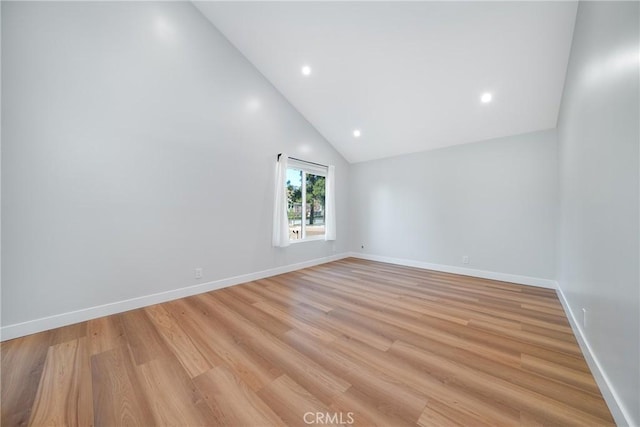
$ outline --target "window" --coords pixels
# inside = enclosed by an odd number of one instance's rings
[[[290,159],[287,170],[287,213],[290,241],[297,241],[319,239],[324,239],[326,230],[325,223],[325,201],[327,168]]]

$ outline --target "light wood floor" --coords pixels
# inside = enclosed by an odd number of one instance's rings
[[[610,425],[614,423],[579,349],[554,291],[353,259],[347,259],[230,288],[20,338],[2,344],[2,426],[24,425],[223,425],[243,426],[300,425],[317,420],[316,412],[334,422],[384,426],[585,425]]]

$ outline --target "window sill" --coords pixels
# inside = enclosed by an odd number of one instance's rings
[[[304,239],[290,240],[290,244],[297,244],[306,242],[321,241],[325,241],[325,236],[320,236],[316,237],[308,238]]]

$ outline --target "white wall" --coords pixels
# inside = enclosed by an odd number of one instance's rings
[[[2,327],[68,312],[349,251],[540,278],[555,279],[558,182],[561,198],[558,268],[560,286],[576,318],[587,307],[589,323],[583,332],[621,402],[628,421],[640,425],[639,385],[640,335],[639,210],[638,3],[581,2],[557,134],[552,130],[364,163],[349,165],[189,3],[1,2],[2,35]],[[311,242],[275,250],[270,245],[274,156],[282,150],[301,158],[337,165],[338,242]],[[193,268],[204,267],[204,279],[195,281]],[[463,255],[471,257],[469,266],[460,262]],[[555,138],[559,141],[559,173]]]
[[[640,97],[638,56],[640,50],[639,17],[639,2],[580,2],[567,78],[558,126],[561,199],[559,269],[559,285],[586,339],[626,413],[626,421],[614,412],[620,425],[640,425],[640,361],[639,190]],[[582,307],[587,309],[587,325],[582,325]]]
[[[381,256],[547,279],[555,278],[555,238],[557,214],[557,151],[555,129],[374,161],[352,164],[350,174],[352,251]],[[463,254],[471,257],[468,265],[461,264]]]
[[[2,326],[215,280],[332,255],[347,251],[347,194],[348,164],[190,3],[182,2],[2,2]],[[334,243],[315,241],[275,250],[271,246],[272,189],[275,155],[282,151],[299,158],[336,165],[338,240]],[[193,279],[196,266],[205,269],[202,281]]]

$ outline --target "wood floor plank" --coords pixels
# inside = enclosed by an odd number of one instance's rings
[[[430,317],[419,319],[407,319],[404,314],[393,311],[387,313],[382,304],[372,307],[361,301],[345,296],[341,298],[325,293],[315,287],[314,289],[299,289],[298,292],[306,292],[318,299],[361,315],[373,321],[380,321],[431,339],[465,349],[480,355],[490,356],[494,359],[515,367],[520,367],[520,356],[521,352],[556,361],[573,369],[589,372],[583,358],[564,354],[499,335],[457,326],[437,319],[429,320]]]
[[[466,313],[470,320],[479,320],[504,326],[518,329],[518,325],[529,324],[554,330],[561,332],[571,332],[569,325],[562,318],[553,318],[552,316],[527,313],[518,305],[498,304],[481,300],[471,303],[463,301],[452,300],[444,298],[445,305],[441,299],[434,303],[424,304],[432,309],[437,310],[439,306],[445,306],[446,309],[452,310],[460,316]]]
[[[554,378],[534,374],[518,367],[514,367],[503,364],[489,357],[485,357],[445,344],[429,339],[404,334],[396,336],[398,341],[405,342],[420,349],[424,352],[433,354],[453,362],[496,377],[529,390],[546,395],[554,399],[587,411],[597,408],[606,411],[606,406],[599,394],[593,394],[593,390],[576,388],[566,383],[557,382]],[[416,366],[423,369],[427,366],[419,362]],[[396,349],[392,347],[389,352],[395,353]]]
[[[234,288],[225,290],[228,292],[222,292],[216,293],[216,297],[227,306],[239,312],[242,311],[247,319],[256,324],[260,325],[275,336],[279,337],[291,329],[291,326],[260,310],[246,310],[247,304],[240,298],[238,296]],[[263,300],[250,302],[248,303],[252,305],[262,302]]]
[[[309,420],[314,420],[315,414],[319,413],[324,414],[331,413],[331,410],[314,396],[286,375],[283,375],[258,392],[262,400],[288,425],[305,425],[305,414]],[[334,426],[338,426],[338,424],[328,423],[320,423],[323,425]],[[307,414],[314,414],[310,416]]]
[[[326,343],[329,343],[342,336],[347,336],[359,339],[375,348],[385,351],[391,346],[393,341],[380,334],[363,327],[344,322],[330,315],[333,310],[327,313],[317,310],[312,307],[306,307],[302,304],[296,304],[295,310],[287,310],[287,307],[280,305],[276,305],[272,302],[267,300],[255,304],[253,305],[280,318],[286,316],[293,319],[292,321],[302,321],[302,324],[318,325],[315,327],[308,327],[296,328],[316,337]],[[323,333],[318,331],[326,331]]]
[[[142,308],[116,315],[119,319],[124,327],[127,337],[127,341],[135,360],[136,364],[142,364],[158,358],[169,357],[171,353],[152,322]]]
[[[31,415],[31,411],[37,392],[49,347],[51,335],[48,331],[12,340],[1,343],[1,393],[0,397],[1,409],[0,426],[18,426],[27,425]]]
[[[92,385],[88,346],[86,336],[78,339],[51,346],[48,351],[42,376],[35,399],[29,424],[34,426],[51,425],[84,426],[93,425],[93,418]]]
[[[318,346],[311,336],[299,331],[290,331],[287,335],[288,343],[302,353],[335,374],[345,378],[351,383],[356,385],[348,389],[347,395],[356,401],[362,411],[365,407],[376,408],[379,413],[373,413],[369,417],[391,420],[402,420],[402,423],[415,423],[424,407],[427,400],[424,393],[412,393],[407,385],[395,378],[382,372],[363,365],[358,359],[353,359],[348,353],[339,351],[333,346]],[[345,393],[334,396],[334,402],[345,400]]]
[[[365,427],[374,426],[386,427],[391,426],[398,427],[415,426],[415,423],[406,420],[397,414],[397,408],[392,408],[387,405],[382,405],[377,401],[354,387],[351,387],[345,392],[335,397],[333,402],[330,407],[334,411],[342,415],[343,419],[349,419],[350,413],[353,420],[353,426],[361,426]]]
[[[96,427],[105,426],[147,426],[153,419],[153,415],[135,371],[135,362],[127,346],[119,346],[109,350],[103,351],[91,358],[91,365],[93,385],[93,395],[94,417]]]
[[[439,377],[433,374],[442,367],[432,365],[425,368],[429,371],[430,375],[424,375],[421,371],[406,363],[406,360],[388,353],[369,351],[360,344],[350,340],[340,339],[331,345],[341,354],[348,355],[379,377],[387,376],[394,379],[414,391],[411,397],[406,395],[403,389],[389,387],[390,396],[385,396],[384,400],[402,408],[402,413],[408,415],[413,422],[419,419],[428,401],[435,400],[452,407],[463,408],[471,413],[478,419],[487,422],[495,419],[504,424],[513,424],[518,416],[517,411],[496,401],[492,402],[487,399],[479,399],[480,394],[471,394],[462,389],[454,391],[449,384],[452,376],[450,371]],[[413,399],[415,406],[410,406]],[[423,399],[415,400],[419,396]]]
[[[597,395],[599,394],[599,390],[592,375],[588,373],[571,369],[556,363],[526,354],[522,354],[522,367],[527,371],[534,372],[565,383],[574,385],[580,388],[591,392]]]
[[[51,331],[51,338],[50,345],[55,345],[70,341],[76,340],[83,337],[87,336],[87,322],[82,322],[75,324],[71,325],[64,328],[58,328]]]
[[[119,317],[113,316],[109,316],[90,320],[87,323],[87,335],[89,339],[90,354],[95,355],[127,344],[123,326]]]
[[[214,413],[219,414],[215,424],[233,426],[284,426],[285,424],[275,412],[263,401],[230,369],[225,364],[206,372],[194,379],[196,385]]]
[[[219,320],[224,323],[227,328],[234,331],[247,340],[247,344],[253,347],[256,352],[262,355],[274,365],[286,372],[290,378],[303,386],[313,386],[313,394],[324,402],[330,401],[331,397],[348,389],[350,384],[290,347],[258,326],[252,324],[241,315],[228,309],[211,295],[204,295],[204,299],[213,309]]]
[[[494,399],[520,411],[525,411],[567,425],[573,424],[582,425],[590,425],[597,424],[600,420],[608,415],[608,410],[604,408],[591,408],[587,411],[577,409],[548,397],[499,378],[447,360],[404,343],[396,342],[392,349],[402,355],[406,361],[412,360],[417,361],[417,365],[423,366],[427,369],[440,369],[444,371],[452,384],[471,390],[475,394]]]
[[[413,387],[414,383],[408,384],[401,380],[394,377],[392,373],[385,373],[379,370],[371,369],[371,365],[364,365],[352,370],[344,377],[354,384],[351,388],[357,390],[369,400],[374,405],[378,407],[384,407],[383,412],[388,416],[401,419],[405,422],[410,423],[415,423],[423,410],[428,400],[427,394],[417,390]],[[343,352],[342,355],[347,354]]]
[[[544,348],[547,348],[551,350],[577,356],[581,355],[581,350],[575,341],[569,342],[552,337],[526,331],[519,329],[518,330],[507,328],[487,322],[472,320],[469,324],[470,329],[477,329],[493,333],[497,333],[502,336],[511,338],[515,340],[524,342]]]
[[[538,335],[541,335],[567,342],[577,345],[575,338],[572,333],[544,326],[535,325],[524,320],[521,324],[521,329],[527,332],[531,332]]]
[[[217,329],[211,324],[202,319],[200,315],[196,312],[192,312],[190,306],[187,302],[190,299],[181,299],[163,304],[163,308],[177,321],[200,353],[207,361],[210,366],[218,366],[224,362],[216,350],[214,350],[215,345],[214,339],[220,336]]]
[[[155,325],[168,346],[172,351],[174,355],[180,362],[191,378],[195,377],[211,369],[214,366],[204,357],[174,318],[161,305],[155,305],[143,309]]]
[[[204,302],[198,299],[190,299],[185,302],[176,300],[175,305],[183,307],[186,322],[192,322],[202,332],[201,336],[208,341],[204,346],[209,349],[210,353],[215,354],[220,361],[230,366],[255,392],[271,382],[282,374],[280,370],[252,348],[232,331],[225,328],[223,324],[214,317],[209,308]]]
[[[203,426],[210,425],[212,419],[214,419],[213,414],[197,389],[179,363],[174,358],[158,358],[135,367],[147,400],[151,408],[154,419],[152,423],[159,426]]]
[[[419,419],[417,424],[422,427],[443,426],[452,426],[464,427],[465,425],[458,422],[448,417],[427,405],[424,410]],[[476,421],[475,419],[472,421]]]
[[[312,293],[320,300],[331,301],[346,311],[350,311],[379,322],[384,323],[409,332],[474,352],[480,355],[489,355],[503,363],[515,366],[520,366],[519,349],[511,348],[507,345],[497,347],[489,340],[476,339],[482,333],[471,334],[467,337],[459,335],[467,329],[461,328],[457,329],[453,328],[454,324],[449,322],[442,323],[437,327],[439,319],[429,320],[425,318],[411,316],[396,312],[387,312],[383,306],[371,307],[345,296],[341,298],[325,295],[314,289]],[[446,329],[441,328],[446,325]],[[514,345],[519,347],[519,343]]]
[[[290,326],[290,329],[301,329],[305,330],[322,342],[329,343],[336,339],[337,335],[323,328],[314,326],[312,322],[307,322],[294,315],[290,312],[280,309],[276,306],[266,301],[260,301],[253,304],[252,306],[278,320]]]
[[[112,316],[105,317],[2,343],[1,421],[3,426],[56,424],[109,426],[126,425],[307,425],[304,420],[337,425],[346,420],[358,426],[470,426],[521,425],[526,426],[613,425],[613,419],[583,357],[555,291],[484,279],[349,258]]]
[[[285,301],[290,301],[286,303],[288,304],[292,301],[294,301],[308,305],[326,313],[330,312],[334,308],[328,305],[322,304],[312,298],[309,298],[290,289],[281,287],[277,282],[270,281],[266,278],[264,283],[268,283],[267,287],[266,287],[271,295],[279,295],[285,298]]]

